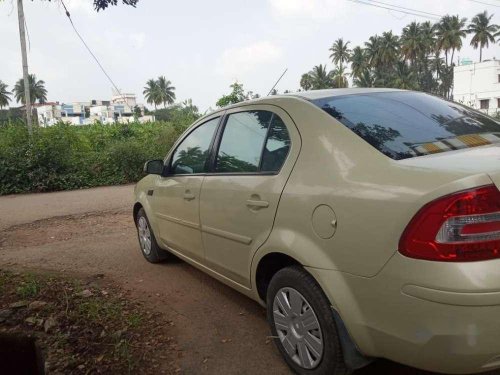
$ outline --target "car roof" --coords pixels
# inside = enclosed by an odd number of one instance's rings
[[[204,120],[206,118],[224,111],[230,109],[253,104],[272,104],[272,101],[287,98],[299,98],[307,100],[314,100],[329,97],[351,95],[358,95],[371,93],[388,92],[405,92],[405,90],[390,88],[341,88],[339,89],[327,89],[319,90],[301,91],[290,93],[267,96],[232,104],[218,109],[202,117],[200,120]]]
[[[318,90],[302,91],[288,94],[284,94],[284,96],[297,96],[309,100],[321,99],[321,98],[338,96],[351,95],[373,93],[382,92],[405,91],[407,90],[402,90],[390,88],[341,88],[339,89],[330,89]]]

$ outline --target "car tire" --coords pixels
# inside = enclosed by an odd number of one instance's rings
[[[135,222],[138,234],[139,243],[141,251],[146,260],[152,263],[159,263],[168,260],[172,256],[168,251],[164,250],[159,247],[146,214],[144,209],[142,207],[138,212],[136,218],[136,222]]]
[[[278,271],[273,277],[268,287],[267,294],[267,316],[275,343],[288,365],[295,373],[303,375],[321,375],[325,374],[336,375],[342,375],[351,373],[344,361],[340,341],[330,303],[320,287],[311,275],[299,266],[291,266]]]

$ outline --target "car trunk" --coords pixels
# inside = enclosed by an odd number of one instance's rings
[[[500,145],[490,145],[484,146],[452,151],[411,158],[398,161],[399,164],[413,167],[437,170],[442,170],[443,172],[450,172],[461,173],[465,176],[483,173],[488,174],[500,190]]]

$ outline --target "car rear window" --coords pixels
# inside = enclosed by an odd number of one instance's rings
[[[436,153],[491,144],[500,143],[500,123],[489,117],[473,109],[426,94],[418,92],[404,92],[393,91],[385,92],[328,97],[314,100],[312,102],[335,118],[382,153],[396,160]]]

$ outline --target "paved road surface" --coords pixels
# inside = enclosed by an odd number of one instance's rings
[[[0,197],[0,234],[0,265],[15,268],[28,268],[89,275],[103,274],[131,292],[132,296],[145,302],[148,306],[161,312],[173,322],[172,333],[179,345],[179,364],[184,374],[290,374],[268,337],[269,333],[263,309],[256,303],[181,261],[157,265],[147,263],[140,254],[134,227],[130,213],[133,187],[129,185],[67,192]],[[409,374],[422,375],[427,373],[384,361],[379,361],[355,374]]]

